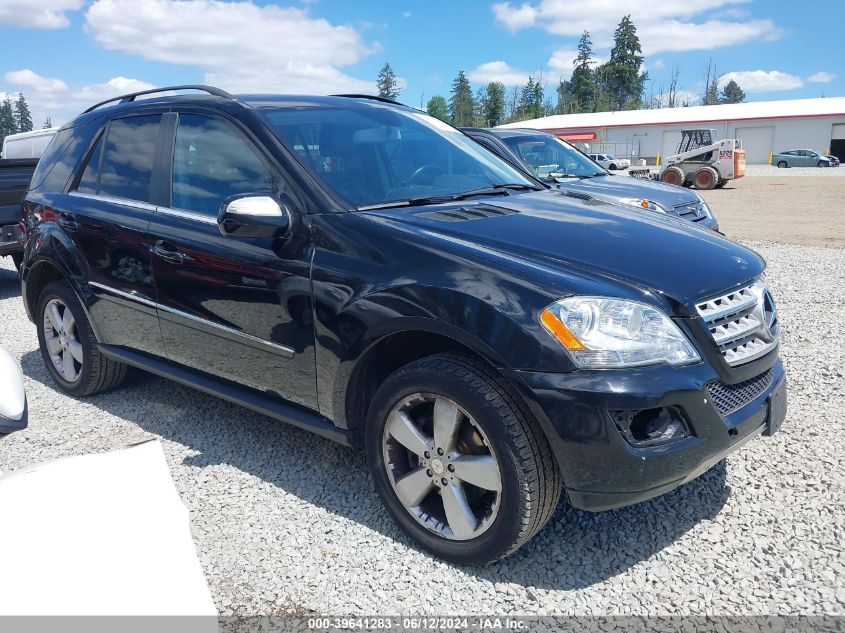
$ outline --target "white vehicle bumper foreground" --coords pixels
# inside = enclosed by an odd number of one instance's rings
[[[175,488],[160,442],[152,441],[114,452],[63,458],[0,476],[0,503],[3,519],[0,523],[0,543],[4,543],[2,570],[0,574],[0,616],[200,616],[174,619],[179,631],[218,631],[217,613],[192,540],[188,513]],[[96,619],[86,618],[87,630],[135,630],[134,626],[151,626],[142,619],[121,618],[117,629],[113,618]],[[4,618],[9,630],[30,630],[41,618]],[[52,630],[67,630],[58,617],[48,621]],[[169,629],[170,619],[157,620],[155,630]]]

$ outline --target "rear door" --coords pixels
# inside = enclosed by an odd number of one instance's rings
[[[149,112],[110,120],[95,138],[69,191],[68,203],[56,219],[57,223],[75,243],[87,267],[88,285],[96,300],[91,303],[90,310],[103,343],[130,347],[161,356],[164,352],[155,306],[155,287],[150,262],[149,224],[154,212],[157,192],[161,185],[158,153],[162,145],[161,112]]]
[[[288,188],[286,179],[247,129],[221,115],[187,110],[165,117],[171,145],[168,153],[166,204],[159,205],[151,224],[151,247],[160,322],[168,358],[183,365],[263,391],[269,391],[294,402],[316,408],[315,360],[310,285],[311,238],[307,223],[298,222],[290,239],[223,237],[216,221],[222,202],[231,196],[246,193],[265,193],[280,199]]]

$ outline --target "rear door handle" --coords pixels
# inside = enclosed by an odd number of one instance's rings
[[[57,223],[64,228],[71,231],[79,229],[79,225],[72,215],[64,213],[62,213],[57,220]]]
[[[172,249],[169,245],[162,241],[160,241],[155,243],[151,250],[156,255],[162,259],[175,264],[181,264],[184,262],[185,258],[184,254],[176,250]]]

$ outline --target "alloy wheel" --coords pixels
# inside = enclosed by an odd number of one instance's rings
[[[398,402],[388,415],[382,438],[383,457],[389,480],[397,497],[408,512],[425,528],[444,538],[452,540],[468,540],[483,534],[492,524],[498,514],[502,487],[501,469],[486,435],[478,423],[464,410],[449,398],[431,393],[415,393]]]
[[[75,383],[79,378],[82,371],[84,356],[83,347],[79,339],[79,334],[74,316],[66,304],[59,299],[53,298],[45,306],[42,324],[45,342],[49,356],[55,369],[62,378],[69,383]]]

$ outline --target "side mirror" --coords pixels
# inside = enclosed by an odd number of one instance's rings
[[[28,412],[23,377],[21,371],[16,362],[7,352],[0,348],[0,434],[5,434],[25,428],[28,422]]]
[[[244,194],[229,198],[222,203],[218,218],[218,226],[220,231],[224,236],[241,237],[274,237],[283,235],[289,231],[292,223],[292,219],[289,210],[278,203],[276,199],[265,194]]]

